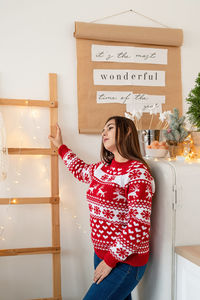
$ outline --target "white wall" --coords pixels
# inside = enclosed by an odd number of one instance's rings
[[[93,1],[89,0],[82,1],[50,0],[30,0],[24,1],[0,0],[0,98],[9,98],[48,99],[48,73],[53,72],[58,73],[59,123],[62,129],[64,141],[71,149],[87,162],[94,162],[99,159],[100,141],[100,135],[80,135],[78,131],[76,71],[76,53],[75,40],[73,36],[74,26],[74,21],[83,21],[87,22],[127,10],[131,8],[145,15],[153,18],[171,27],[184,29],[184,43],[182,49],[182,68],[183,104],[186,111],[184,100],[193,85],[200,68],[199,55],[200,51],[199,24],[200,1],[196,0],[170,0],[166,1],[156,0],[149,1],[141,0],[136,2],[127,0],[120,1],[112,0]],[[90,240],[89,217],[87,205],[85,198],[86,186],[78,182],[67,172],[60,159],[61,233],[62,261],[62,294],[64,300],[76,300],[81,299],[92,281],[93,275],[93,252]],[[51,297],[51,255],[4,257],[0,258],[0,300],[20,300],[30,298]],[[3,236],[6,240],[0,242],[0,249],[47,246],[51,244],[51,225],[50,207],[45,205],[33,206],[0,207],[0,225],[6,226]],[[50,192],[48,177],[49,173],[49,160],[31,157],[24,157],[20,162],[20,156],[10,156],[8,180],[0,184],[0,197],[48,196]],[[48,111],[44,109],[37,111],[38,116],[32,117],[32,109],[3,107],[1,109],[5,120],[9,147],[48,147],[48,133],[49,120]],[[107,23],[142,26],[158,26],[150,21],[131,13],[103,21],[101,23]],[[15,179],[19,179],[19,184],[14,183]],[[21,171],[21,175],[17,176],[16,172]],[[41,125],[40,131],[35,127]],[[20,124],[24,129],[18,129]],[[32,136],[38,136],[35,141]]]

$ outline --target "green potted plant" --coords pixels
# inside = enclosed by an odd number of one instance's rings
[[[200,73],[198,73],[198,75],[195,81],[195,86],[190,92],[186,100],[189,105],[189,107],[187,112],[188,118],[191,124],[196,130],[192,130],[191,133],[191,137],[193,141],[195,149],[196,147],[199,148],[200,148]]]
[[[163,133],[166,139],[167,144],[169,145],[169,149],[170,155],[171,157],[175,157],[178,155],[182,155],[183,153],[184,147],[183,142],[188,135],[189,133],[184,127],[185,116],[181,116],[183,117],[179,118],[179,110],[176,108],[174,108],[174,112],[169,115],[168,129],[163,131]]]

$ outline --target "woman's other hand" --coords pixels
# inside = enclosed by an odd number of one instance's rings
[[[59,148],[63,143],[61,132],[61,130],[57,123],[56,124],[56,136],[54,137],[50,135],[48,136],[49,140],[53,143],[55,147]]]
[[[104,260],[102,260],[96,268],[95,270],[94,277],[94,283],[95,281],[98,285],[105,277],[109,276],[108,275],[112,270],[112,268],[106,264]]]

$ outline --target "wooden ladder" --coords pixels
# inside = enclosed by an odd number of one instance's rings
[[[58,151],[51,142],[51,148],[24,148],[20,149],[20,154],[25,155],[51,155],[51,197],[27,198],[28,197],[20,198],[13,197],[12,199],[8,198],[0,198],[0,204],[10,204],[14,205],[21,204],[51,204],[52,220],[52,246],[50,247],[29,248],[13,249],[8,249],[0,250],[0,256],[6,256],[40,254],[52,254],[53,262],[53,298],[40,298],[40,300],[61,300],[61,281],[60,242],[60,229],[59,206],[60,199],[59,196],[59,185],[58,162]],[[50,98],[48,101],[19,99],[6,99],[0,98],[0,105],[28,106],[47,107],[50,109],[50,134],[54,136],[56,132],[56,128],[55,126],[58,120],[58,116],[57,83],[57,74],[53,73],[49,73],[49,92]],[[19,148],[8,148],[8,154],[14,155],[15,154],[19,154]],[[38,298],[33,300],[39,300]]]

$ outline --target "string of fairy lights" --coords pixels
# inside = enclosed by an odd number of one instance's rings
[[[15,127],[20,130],[19,140],[19,144],[16,164],[14,169],[12,164],[12,171],[15,175],[13,180],[11,181],[6,178],[5,181],[5,189],[8,196],[9,202],[7,205],[5,219],[4,224],[0,224],[0,241],[2,242],[6,241],[6,229],[9,222],[13,221],[13,218],[11,212],[13,205],[17,204],[17,200],[12,195],[14,188],[12,190],[12,185],[21,185],[22,181],[21,177],[23,170],[22,164],[24,160],[24,155],[22,155],[21,150],[25,141],[23,134],[24,127],[22,123],[25,111],[21,109],[20,113],[19,124]],[[40,118],[40,113],[39,109],[32,108],[31,106],[27,106],[28,111],[27,113],[29,116],[30,121],[29,126],[32,126],[33,131],[32,140],[31,142],[35,148],[40,148],[42,143],[41,139],[38,134],[38,132],[41,128],[37,120]],[[89,232],[78,222],[78,216],[71,210],[73,209],[67,206],[63,200],[60,203],[64,213],[68,213],[69,209],[71,214],[68,214],[71,218],[75,226],[78,230],[82,231],[83,234],[87,234]],[[44,180],[46,184],[50,184],[50,179],[49,181],[50,176],[49,169],[45,161],[44,160],[40,168],[40,172],[45,176]],[[8,164],[7,169],[9,170],[10,163],[8,159]],[[42,157],[42,155],[37,155],[38,159]]]
[[[5,188],[8,195],[9,200],[9,204],[7,206],[7,210],[5,218],[6,218],[6,222],[3,224],[0,223],[0,241],[4,242],[6,239],[5,235],[7,224],[7,222],[11,222],[13,218],[11,214],[11,209],[13,205],[17,203],[16,199],[11,195],[13,191],[11,184],[20,185],[18,184],[22,183],[21,176],[23,171],[22,162],[23,164],[24,157],[21,152],[21,150],[25,141],[23,134],[23,130],[25,126],[24,126],[22,122],[25,112],[21,109],[19,123],[17,127],[20,131],[19,140],[19,150],[17,155],[18,159],[14,171],[15,177],[11,183],[6,177],[5,181]],[[32,142],[35,148],[40,148],[42,143],[41,138],[39,138],[38,132],[41,128],[38,122],[40,117],[40,113],[39,109],[34,109],[30,106],[27,106],[28,110],[29,120],[30,118],[29,126],[33,126],[33,130],[34,134],[32,136]],[[88,234],[88,230],[85,229],[83,225],[79,221],[79,219],[76,213],[74,213],[73,208],[67,206],[63,200],[60,203],[64,213],[68,213],[68,218],[70,218],[77,229],[79,230],[84,234]],[[40,171],[45,177],[43,179],[46,184],[50,185],[50,174],[46,162],[43,161],[43,165],[40,166]],[[193,152],[185,154],[185,162],[191,164],[193,161]],[[159,158],[154,158],[154,161],[159,161]],[[195,161],[200,163],[200,158]],[[172,160],[169,156],[168,160],[170,161]],[[42,157],[42,155],[38,155],[37,157]],[[60,193],[62,195],[62,188]],[[13,165],[12,167],[12,173],[13,171]],[[8,164],[9,166],[9,159]]]

